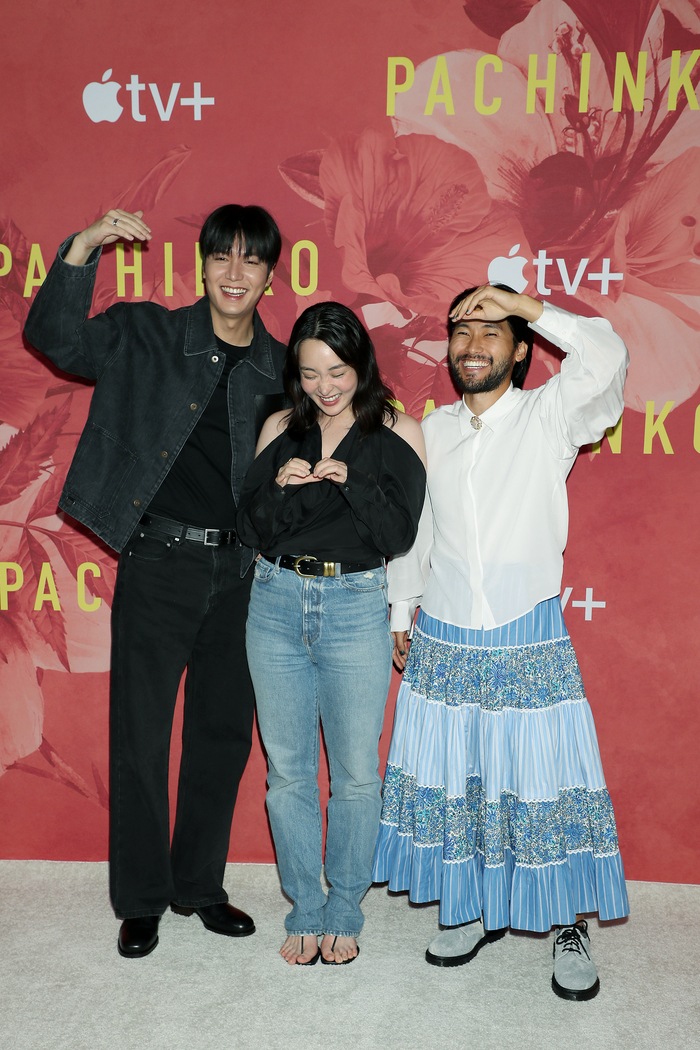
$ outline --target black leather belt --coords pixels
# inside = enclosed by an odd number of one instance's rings
[[[207,546],[217,546],[225,544],[236,544],[236,530],[226,530],[212,529],[189,526],[183,523],[154,514],[144,513],[140,520],[140,526],[145,528],[149,531],[173,537],[176,541],[187,540],[201,543]]]
[[[384,566],[384,560],[379,558],[370,562],[362,563],[327,561],[318,559],[311,555],[294,556],[290,555],[283,555],[278,558],[280,567],[294,571],[299,577],[338,577],[342,574],[368,571]],[[269,561],[274,561],[277,559],[265,558]]]

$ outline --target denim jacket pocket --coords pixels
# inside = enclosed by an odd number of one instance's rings
[[[106,430],[88,421],[81,437],[67,477],[64,491],[67,498],[76,499],[93,508],[100,518],[107,518],[138,458],[132,450]]]

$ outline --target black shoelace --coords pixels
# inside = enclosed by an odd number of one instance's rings
[[[575,952],[579,954],[584,953],[590,960],[590,956],[587,950],[581,934],[586,932],[586,927],[571,926],[563,928],[556,939],[555,944],[562,946],[562,952]]]

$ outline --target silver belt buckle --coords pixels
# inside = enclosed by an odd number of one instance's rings
[[[218,546],[220,541],[209,541],[207,536],[211,533],[215,533],[220,534],[221,530],[215,529],[204,529],[204,537],[203,544],[206,546]]]
[[[302,561],[311,561],[316,562],[317,560],[314,556],[308,555],[302,555],[295,559],[293,567],[297,575],[302,578],[313,578],[315,574],[308,574],[301,572],[299,566]]]

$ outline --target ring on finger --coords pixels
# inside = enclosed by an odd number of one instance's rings
[[[118,216],[117,218],[113,219],[112,224],[112,225],[116,226],[118,224],[119,220]]]

